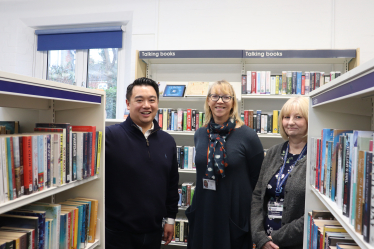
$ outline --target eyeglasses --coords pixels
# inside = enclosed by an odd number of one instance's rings
[[[211,100],[216,102],[221,98],[223,102],[227,102],[226,103],[230,101],[233,97],[228,95],[218,96],[220,95],[211,94],[208,96],[212,99]]]

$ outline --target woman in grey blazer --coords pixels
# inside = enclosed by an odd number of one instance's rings
[[[303,240],[305,197],[306,173],[307,140],[308,120],[308,99],[300,96],[289,99],[283,106],[279,116],[279,127],[280,133],[286,142],[271,147],[267,152],[263,162],[259,178],[252,197],[251,214],[251,222],[252,238],[257,248],[266,249],[287,248],[302,248]]]

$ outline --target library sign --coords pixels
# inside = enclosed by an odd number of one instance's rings
[[[325,50],[243,50],[243,58],[352,58],[356,57],[356,50],[331,50],[327,49]]]
[[[167,51],[139,51],[139,58],[142,59],[156,59],[177,58],[232,58],[242,58],[243,50],[169,50]]]

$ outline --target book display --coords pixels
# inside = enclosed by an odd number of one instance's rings
[[[344,230],[346,243],[357,244],[356,248],[374,248],[373,189],[372,173],[373,137],[373,113],[374,75],[374,59],[355,68],[316,90],[310,93],[309,113],[308,148],[309,153],[307,171],[306,210],[305,217],[307,225],[308,213],[314,210],[321,210],[328,209]],[[309,237],[304,232],[304,242]]]
[[[206,96],[206,86],[218,80],[226,80],[233,84],[239,104],[239,110],[246,125],[255,128],[265,150],[282,141],[277,124],[279,110],[288,99],[294,96],[307,96],[323,88],[327,87],[343,77],[345,73],[359,65],[359,49],[345,49],[341,50],[328,49],[324,50],[187,50],[165,51],[138,51],[136,57],[135,78],[148,77],[158,82],[161,88],[167,85],[176,85],[181,84],[187,87],[185,97],[169,98],[160,97],[159,109],[171,109],[171,115],[179,110],[185,111],[195,109],[196,113],[204,112],[204,104]],[[194,130],[180,129],[177,124],[174,128],[166,129],[175,139],[178,146],[185,147],[194,146],[193,141]],[[180,169],[180,184],[195,181],[195,174],[190,174],[191,170]],[[182,242],[176,242],[175,246],[180,246]]]
[[[65,243],[78,245],[73,248],[95,248],[105,244],[104,228],[105,224],[104,194],[105,188],[104,167],[105,136],[103,132],[105,125],[105,92],[68,85],[4,72],[0,72],[0,110],[3,124],[10,121],[16,121],[17,132],[7,132],[0,136],[0,146],[1,150],[0,159],[1,172],[0,203],[0,221],[2,238],[7,238],[11,232],[13,240],[22,245],[30,245],[30,238],[34,243],[43,237],[43,248],[55,248],[59,240]],[[53,203],[65,202],[70,200],[76,206],[82,209],[81,215],[74,211],[68,211],[69,207],[60,208],[61,217],[60,222],[65,217],[65,223],[58,224],[49,212],[54,206],[61,206]],[[61,236],[57,237],[56,232],[64,225],[66,239],[61,240]],[[75,228],[83,230],[81,239],[71,233]],[[95,202],[95,214],[91,216],[91,206]],[[34,216],[34,218],[23,218],[13,217],[20,215],[25,217]],[[48,205],[52,208],[35,207],[35,206]],[[20,226],[15,228],[14,223],[15,218]],[[76,225],[71,226],[73,219],[77,218]],[[49,204],[41,204],[37,201],[48,202]],[[67,203],[63,204],[67,206],[74,206]],[[21,225],[30,224],[26,227]],[[39,227],[42,223],[44,228]]]

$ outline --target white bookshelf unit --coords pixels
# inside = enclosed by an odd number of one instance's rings
[[[322,128],[362,130],[374,130],[373,108],[374,94],[374,59],[353,69],[345,74],[316,90],[310,94],[309,110],[308,139],[310,142],[312,137],[320,137]],[[306,228],[308,212],[315,210],[328,209],[335,217],[356,242],[360,248],[374,249],[374,247],[365,242],[362,235],[355,232],[354,228],[350,223],[347,217],[342,214],[342,210],[329,198],[322,194],[310,184],[311,176],[313,169],[311,165],[311,157],[316,155],[311,155],[308,158],[306,192],[306,202],[304,234],[304,242],[307,239]],[[308,143],[308,151],[311,151],[311,143]]]
[[[63,201],[69,198],[82,197],[97,199],[99,203],[95,243],[89,243],[86,248],[89,249],[104,247],[105,243],[105,207],[104,203],[105,183],[105,91],[93,90],[15,74],[0,72],[0,108],[0,115],[2,120],[20,121],[21,133],[32,133],[36,123],[40,122],[57,123],[69,123],[72,125],[77,125],[96,126],[97,131],[102,131],[103,135],[99,174],[79,181],[76,181],[56,187],[52,187],[48,189],[28,195],[0,204],[0,214],[46,198],[55,203]]]

